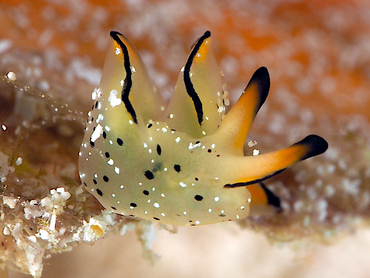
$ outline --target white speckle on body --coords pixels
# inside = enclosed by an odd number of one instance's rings
[[[113,89],[113,91],[112,89],[108,98],[108,100],[110,104],[112,107],[112,108],[118,105],[120,105],[122,101],[121,98],[119,98],[117,97],[118,93],[117,91]]]
[[[95,129],[91,136],[91,141],[94,142],[98,139],[103,132],[103,129],[101,125],[99,124],[98,124]]]
[[[179,185],[184,188],[188,187],[187,186],[184,182],[180,182]]]

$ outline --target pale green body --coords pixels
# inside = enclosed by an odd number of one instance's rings
[[[186,65],[180,74],[173,97],[166,110],[164,101],[151,84],[145,68],[135,50],[123,36],[117,33],[110,33],[113,39],[108,52],[99,89],[94,92],[95,103],[90,113],[80,153],[79,172],[82,182],[104,207],[118,213],[175,225],[200,225],[245,218],[248,216],[252,197],[247,186],[240,186],[241,183],[250,184],[278,171],[305,157],[309,148],[305,145],[295,145],[282,151],[253,157],[244,157],[243,146],[254,117],[267,95],[265,86],[267,71],[263,69],[254,76],[237,104],[225,116],[224,94],[218,68],[210,44],[210,34],[206,33],[195,45]],[[226,186],[238,184],[233,189]]]

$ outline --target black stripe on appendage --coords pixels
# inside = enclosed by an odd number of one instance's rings
[[[191,98],[193,102],[197,115],[197,119],[199,124],[201,125],[203,121],[203,110],[202,103],[197,93],[194,88],[193,84],[190,77],[190,70],[195,56],[199,50],[200,47],[206,39],[210,37],[211,33],[207,30],[198,40],[195,44],[184,67],[184,83],[188,94]]]
[[[123,54],[124,62],[124,68],[126,72],[126,76],[124,82],[121,95],[122,100],[125,105],[126,109],[131,116],[134,122],[137,124],[137,120],[135,111],[129,99],[129,95],[131,91],[132,85],[132,74],[129,56],[128,51],[126,46],[121,40],[118,35],[124,36],[118,32],[114,31],[110,31],[110,36],[117,42],[120,47]]]
[[[227,188],[233,188],[238,187],[245,186],[257,183],[261,183],[263,181],[284,171],[287,168],[284,168],[269,175],[260,179],[253,180],[248,182],[244,182],[229,184],[225,184],[224,187]]]

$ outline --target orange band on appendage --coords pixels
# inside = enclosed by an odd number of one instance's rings
[[[230,139],[230,144],[233,144],[234,149],[242,149],[244,145],[247,136],[251,127],[257,111],[259,102],[259,97],[258,88],[256,83],[252,83],[247,87],[245,91],[232,108],[226,115],[223,122],[221,124],[221,129]]]
[[[207,38],[199,48],[196,55],[194,57],[193,61],[197,62],[198,63],[204,62],[204,60],[207,56],[209,52],[210,40],[210,38]]]
[[[251,200],[251,204],[254,205],[267,205],[268,203],[268,199],[266,193],[263,189],[260,184],[251,184],[253,185],[248,185],[247,188],[250,192],[252,197]]]
[[[240,117],[241,121],[239,124],[239,131],[235,139],[235,148],[239,148],[245,145],[244,144],[255,117],[256,115],[257,106],[259,102],[259,97],[258,88],[256,83],[251,83],[246,89],[244,93],[237,102],[234,107],[238,109],[238,113],[237,117]]]
[[[246,158],[240,159],[240,168],[236,169],[234,176],[237,177],[237,182],[244,183],[256,181],[256,182],[284,169],[301,160],[305,158],[307,153],[309,150],[307,146],[303,145],[294,145],[290,147],[282,150],[260,155],[252,157],[253,162],[244,160]],[[250,163],[254,164],[251,168]],[[243,161],[246,161],[244,164],[243,166]]]

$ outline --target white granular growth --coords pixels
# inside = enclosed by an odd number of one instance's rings
[[[8,72],[7,77],[8,79],[12,81],[16,81],[17,79],[16,74],[13,72]]]
[[[15,162],[16,165],[18,166],[22,164],[23,160],[21,157],[18,157],[16,161]]]

